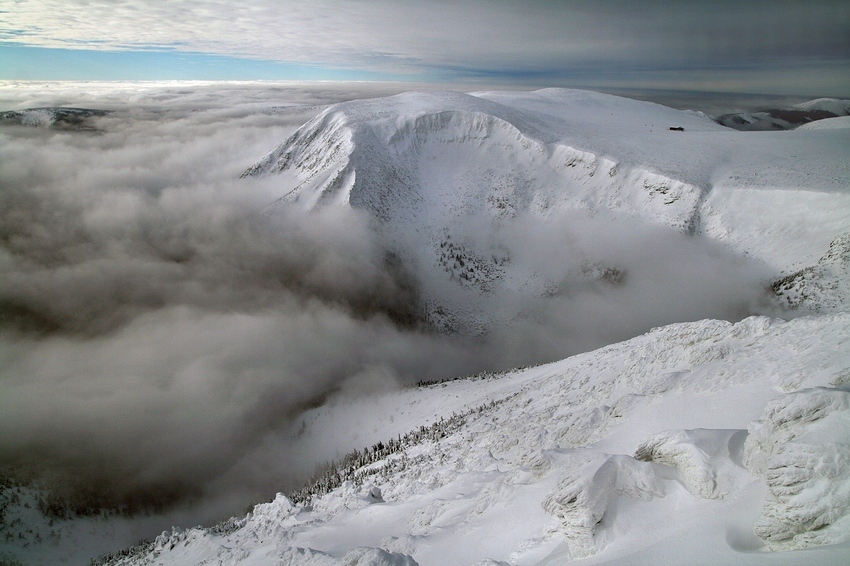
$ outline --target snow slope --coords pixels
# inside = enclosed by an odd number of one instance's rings
[[[558,362],[479,381],[459,381],[390,393],[344,407],[324,406],[305,416],[313,444],[335,434],[341,444],[387,439],[407,431],[410,425],[455,411],[460,424],[435,440],[424,439],[352,473],[339,489],[295,506],[283,495],[221,528],[169,532],[113,564],[401,564],[410,557],[420,564],[564,564],[583,557],[582,564],[633,563],[651,549],[668,545],[658,563],[793,564],[803,561],[844,565],[850,552],[850,433],[850,315],[844,314],[789,321],[754,317],[735,324],[711,320],[667,326],[632,340]],[[360,411],[372,427],[342,427],[349,411]],[[834,545],[801,554],[769,551],[825,545]],[[709,553],[698,558],[694,548],[710,548]]]
[[[445,326],[486,324],[487,302],[464,312],[461,306],[508,288],[535,295],[560,283],[565,274],[524,262],[511,227],[558,223],[576,212],[611,223],[635,222],[718,242],[735,253],[754,257],[785,277],[774,287],[788,306],[832,314],[789,321],[754,316],[736,324],[714,320],[668,325],[633,339],[555,363],[477,380],[463,380],[327,404],[307,412],[290,430],[297,446],[314,460],[332,460],[363,446],[371,446],[313,487],[314,497],[278,498],[213,529],[174,530],[111,561],[120,564],[280,563],[322,564],[511,564],[618,563],[795,564],[802,560],[842,565],[850,554],[850,485],[848,385],[850,380],[850,315],[846,314],[846,234],[850,233],[846,129],[811,128],[790,132],[737,132],[721,127],[702,115],[583,91],[547,90],[530,93],[415,93],[332,106],[246,172],[247,176],[280,175],[283,195],[275,206],[350,206],[368,211],[403,262],[443,274],[466,291],[455,304],[433,304],[446,295],[437,283],[423,291],[435,317],[446,313]],[[589,258],[584,276],[616,282],[619,273]]]

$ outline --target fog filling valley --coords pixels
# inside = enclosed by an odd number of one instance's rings
[[[97,108],[109,113],[85,119],[84,127],[0,124],[0,465],[9,473],[43,482],[71,497],[81,494],[103,505],[166,505],[219,500],[208,516],[228,516],[250,503],[299,486],[319,462],[292,449],[288,427],[304,409],[326,402],[431,380],[554,360],[645,332],[660,324],[711,317],[735,320],[765,309],[766,269],[707,242],[667,230],[577,214],[547,226],[522,218],[508,231],[513,253],[530,269],[575,272],[590,259],[619,269],[616,281],[566,283],[557,293],[518,304],[508,295],[488,296],[488,309],[510,308],[523,316],[482,336],[441,335],[419,321],[418,290],[429,269],[387,261],[389,246],[372,227],[373,220],[346,207],[267,213],[263,210],[281,195],[280,178],[240,179],[240,174],[321,109],[317,105],[358,95],[341,91],[197,86],[141,89],[115,86],[102,91],[37,89],[0,92],[4,110],[54,106]]]

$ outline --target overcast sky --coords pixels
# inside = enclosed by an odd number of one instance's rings
[[[439,1],[339,0],[282,1],[276,0],[113,0],[0,0],[0,79],[274,79],[385,80],[537,86],[556,85],[694,89],[843,96],[850,93],[850,3],[845,0],[783,1],[574,0],[558,1],[446,0]]]

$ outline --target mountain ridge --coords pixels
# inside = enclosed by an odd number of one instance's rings
[[[782,566],[805,560],[844,565],[849,554],[850,446],[845,435],[850,417],[850,319],[846,275],[850,210],[846,158],[850,129],[803,128],[792,132],[737,132],[714,123],[706,116],[584,91],[550,89],[528,93],[417,93],[332,105],[243,173],[244,188],[276,186],[267,215],[349,207],[367,216],[391,262],[416,282],[429,327],[474,344],[494,344],[483,353],[492,359],[510,347],[533,359],[550,343],[584,352],[551,363],[470,379],[404,388],[384,374],[360,388],[359,374],[295,416],[294,422],[268,434],[306,462],[327,462],[317,484],[275,499],[211,528],[173,529],[141,546],[102,557],[101,563],[114,565],[265,564],[433,564],[482,565],[686,563],[697,557],[713,563]],[[119,519],[81,518],[49,524],[37,512],[37,493],[24,487],[6,517],[37,532],[15,531],[27,545],[35,535],[43,545],[29,554],[45,564],[63,560],[63,550],[125,525]],[[760,308],[789,318],[747,316]]]

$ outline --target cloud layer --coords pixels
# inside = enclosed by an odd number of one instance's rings
[[[0,14],[0,40],[41,47],[118,50],[165,49],[366,70],[436,79],[485,77],[506,82],[571,80],[630,81],[629,73],[663,73],[676,74],[679,81],[687,79],[682,72],[696,73],[690,80],[718,80],[717,70],[747,72],[757,81],[781,70],[786,81],[797,72],[825,67],[824,74],[834,74],[847,67],[850,48],[850,9],[846,2],[827,0],[806,3],[757,1],[744,3],[725,0],[686,2],[664,0],[636,3],[619,0],[554,2],[540,1],[518,3],[483,1],[398,2],[385,0],[286,2],[267,0],[250,3],[208,0],[151,3],[141,0],[95,3],[79,0],[24,0]],[[746,77],[734,76],[725,80],[743,81]]]

